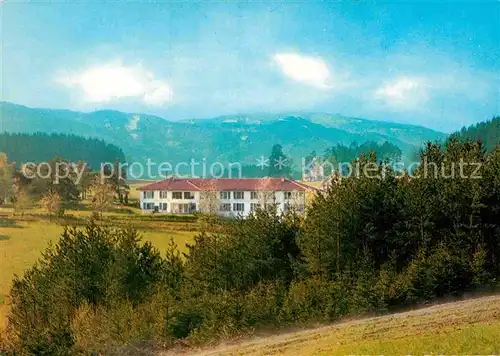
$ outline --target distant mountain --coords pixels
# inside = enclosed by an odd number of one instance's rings
[[[477,140],[481,140],[487,150],[492,150],[495,146],[500,144],[500,117],[495,117],[488,121],[483,122],[467,127],[462,128],[459,132],[455,133],[461,138]]]
[[[362,143],[366,141],[387,142],[397,145],[407,156],[427,140],[440,140],[446,138],[446,134],[418,126],[346,117],[336,114],[299,112],[276,114],[249,114],[229,115],[206,119],[171,121],[155,116],[107,110],[86,113],[73,111],[31,108],[6,102],[0,102],[0,131],[29,133],[36,132],[73,134],[100,138],[121,148],[129,162],[136,161],[145,162],[148,157],[155,162],[189,162],[191,157],[200,162],[204,157],[208,165],[214,162],[239,162],[243,164],[255,164],[257,158],[263,156],[267,157],[273,144],[282,144],[285,153],[289,155],[298,163],[313,150],[319,153],[337,144]]]

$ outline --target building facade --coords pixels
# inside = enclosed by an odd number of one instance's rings
[[[308,166],[304,167],[302,180],[304,181],[311,182],[321,181],[325,179],[324,168],[323,164],[320,160],[315,157],[309,164]]]
[[[140,188],[140,205],[143,212],[148,213],[154,212],[176,214],[189,214],[197,211],[216,214],[227,217],[246,216],[259,207],[264,207],[272,204],[276,206],[277,213],[282,213],[290,209],[303,212],[305,206],[306,192],[312,188],[298,182],[283,178],[261,178],[251,179],[247,178],[239,179],[223,178],[215,179],[179,178],[170,178],[165,180],[153,183]]]

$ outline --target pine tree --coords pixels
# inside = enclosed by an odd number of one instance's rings
[[[284,154],[282,146],[276,143],[272,148],[271,153],[269,157],[269,177],[291,177],[292,169],[291,170],[292,164],[291,159],[286,155]]]

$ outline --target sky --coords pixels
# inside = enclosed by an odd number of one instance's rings
[[[28,106],[58,108],[87,111],[109,109],[154,114],[173,120],[252,112],[318,111],[372,119],[417,124],[447,132],[490,118],[500,113],[500,1],[436,2],[288,1],[240,1],[86,2],[14,1],[4,0],[1,4],[1,99]]]

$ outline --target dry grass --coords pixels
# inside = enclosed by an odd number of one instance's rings
[[[498,354],[500,350],[500,295],[440,305],[413,311],[368,319],[352,321],[315,329],[261,338],[234,345],[223,345],[211,350],[201,350],[197,352],[184,352],[193,355],[325,355],[363,354],[380,355],[425,354]],[[164,356],[172,353],[163,353]]]

